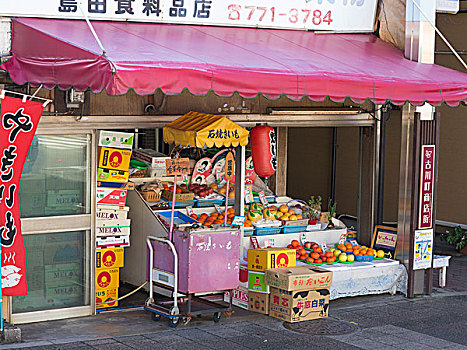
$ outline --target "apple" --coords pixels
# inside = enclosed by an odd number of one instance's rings
[[[347,261],[350,262],[354,262],[355,260],[355,256],[352,254],[351,254],[347,256]]]
[[[338,257],[341,253],[341,251],[339,250],[335,250],[333,253],[335,257]]]
[[[343,253],[341,254],[340,254],[338,258],[340,260],[338,261],[345,262],[347,261],[347,255]]]
[[[307,242],[304,244],[305,248],[310,249],[311,249],[312,245],[312,243],[311,242]]]
[[[293,249],[293,247],[290,243],[289,245],[287,245],[288,250],[289,249]]]
[[[322,259],[316,259],[314,262],[318,264],[319,264],[323,263]]]

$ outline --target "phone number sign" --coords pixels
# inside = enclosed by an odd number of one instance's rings
[[[83,12],[91,19],[100,20],[142,21],[147,22],[209,25],[311,30],[373,32],[374,26],[377,0],[198,0],[45,0],[41,1],[33,0],[1,0],[0,5],[0,12],[4,16],[22,16],[69,19],[84,19]]]

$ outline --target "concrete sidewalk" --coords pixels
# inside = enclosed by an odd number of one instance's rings
[[[214,323],[211,316],[193,319],[188,325],[180,325],[177,329],[169,328],[166,318],[156,322],[152,321],[149,313],[143,310],[121,311],[82,318],[22,325],[23,343],[0,346],[0,349],[28,348],[33,349],[170,349],[298,349],[393,349],[467,349],[467,292],[462,292],[437,289],[433,296],[408,299],[400,295],[384,295],[348,298],[335,300],[330,303],[330,318],[306,322],[302,325],[311,330],[335,330],[353,328],[352,333],[332,335],[313,335],[294,332],[284,327],[284,323],[276,319],[258,314],[237,309],[231,318],[222,318],[219,324]]]

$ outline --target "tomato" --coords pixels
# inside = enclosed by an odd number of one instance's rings
[[[326,257],[328,258],[333,257],[333,252],[331,251],[327,251],[325,254]]]
[[[305,260],[309,263],[313,263],[314,261],[314,259],[310,257]]]
[[[291,243],[292,246],[296,248],[296,246],[297,248],[300,244],[298,240],[292,240]]]
[[[313,251],[317,253],[322,252],[322,249],[318,246],[319,247],[315,247],[314,246]]]
[[[318,264],[321,264],[323,262],[322,259],[315,259],[315,261],[314,262]]]
[[[290,243],[289,245],[287,245],[288,250],[289,249],[293,249],[293,247]]]
[[[319,259],[320,257],[318,253],[313,252],[313,253],[310,254],[310,257],[314,259]]]
[[[298,254],[303,255],[307,255],[307,251],[304,249],[299,249],[298,252]]]

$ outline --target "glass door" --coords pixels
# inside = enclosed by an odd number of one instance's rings
[[[29,151],[22,175],[19,193],[23,234],[27,256],[26,262],[27,268],[28,296],[11,297],[12,323],[23,323],[93,314],[95,298],[91,298],[94,289],[91,283],[94,277],[94,253],[93,227],[95,169],[94,134],[90,132],[83,134],[36,135]]]

